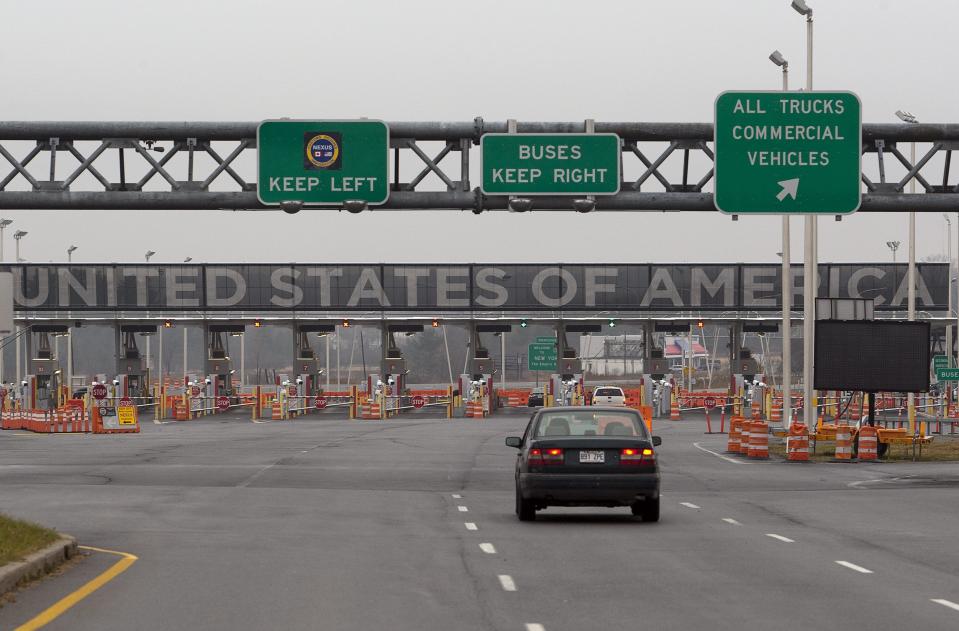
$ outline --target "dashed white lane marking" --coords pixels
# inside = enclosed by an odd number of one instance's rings
[[[514,581],[511,576],[507,575],[498,575],[499,581],[504,591],[515,592],[517,589]]]
[[[874,573],[868,569],[858,565],[845,561],[839,560],[834,561],[840,565],[849,569],[865,574],[869,574]]]
[[[680,505],[693,509],[700,509],[701,507],[695,504],[688,502],[681,502]]]
[[[740,521],[739,523],[736,519],[730,518],[723,518],[722,521],[734,525],[742,525]]]
[[[945,599],[929,599],[933,602],[945,606],[954,610],[959,611],[959,604]],[[529,627],[529,625],[526,626]]]
[[[460,494],[452,494],[452,498],[457,499],[461,499],[462,497],[462,495]]]
[[[496,550],[492,543],[480,543],[479,546],[482,551],[488,554],[496,554]]]
[[[526,623],[525,628],[526,626],[526,631],[545,631],[545,627],[541,624],[537,623]]]
[[[457,508],[459,512],[468,512],[468,507],[462,505],[458,505]]]
[[[750,464],[748,462],[731,458],[716,452],[703,447],[698,443],[693,443],[694,447],[700,450],[713,455],[725,461],[736,464]]]
[[[475,531],[478,530],[477,526],[475,523],[471,522],[465,522],[464,524],[467,530]]]
[[[790,543],[794,543],[794,540],[784,536],[773,533],[766,533],[766,536],[783,542]]]

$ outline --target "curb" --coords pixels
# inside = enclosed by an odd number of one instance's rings
[[[61,534],[61,538],[50,546],[29,555],[22,560],[0,567],[0,596],[15,589],[21,583],[46,575],[64,562],[77,554],[77,543],[74,537]]]

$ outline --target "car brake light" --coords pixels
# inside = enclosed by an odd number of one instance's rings
[[[656,460],[654,451],[650,448],[624,448],[621,450],[620,461],[622,465],[636,466],[649,465],[654,464]]]
[[[544,449],[534,448],[529,451],[528,465],[533,466],[538,466],[564,464],[564,453],[562,448],[548,448]]]

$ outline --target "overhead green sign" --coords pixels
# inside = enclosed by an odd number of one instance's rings
[[[268,120],[260,123],[257,132],[257,151],[258,163],[257,196],[264,205],[278,205],[284,202],[300,202],[304,205],[342,205],[347,201],[364,202],[370,206],[386,203],[389,195],[389,130],[385,122],[372,120]]]
[[[555,343],[552,342],[548,343],[533,343],[528,345],[528,371],[546,371],[555,372],[557,365],[557,353]]]
[[[935,370],[937,381],[959,381],[959,368],[939,368]]]
[[[481,189],[484,194],[518,195],[606,195],[618,193],[620,186],[621,144],[617,134],[525,134],[484,134],[481,138]]]
[[[949,368],[949,360],[948,356],[944,355],[935,355],[933,358],[933,368],[938,371],[941,368]]]
[[[715,101],[715,206],[722,212],[733,214],[843,214],[855,212],[861,203],[861,105],[857,94],[843,92],[724,92]]]
[[[537,336],[535,339],[535,343],[540,344],[551,344],[556,345],[556,338],[552,336]]]

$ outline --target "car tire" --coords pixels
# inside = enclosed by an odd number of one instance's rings
[[[660,501],[658,497],[657,499],[648,499],[631,504],[632,515],[641,517],[642,521],[647,522],[658,522],[660,517]]]
[[[516,513],[520,521],[534,521],[536,516],[535,504],[530,500],[524,499],[517,487],[516,494]]]

